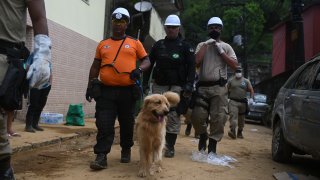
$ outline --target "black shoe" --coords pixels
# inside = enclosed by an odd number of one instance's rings
[[[208,136],[207,138],[207,133],[202,133],[204,134],[200,134],[200,137],[198,146],[198,150],[201,151],[201,150],[205,151],[206,149],[207,144],[207,140]]]
[[[32,126],[26,126],[25,129],[26,132],[30,132],[35,133],[36,132],[35,129],[34,130]]]
[[[166,149],[164,155],[166,158],[173,158],[175,154],[175,151],[172,149]]]
[[[238,129],[237,136],[237,138],[243,139],[244,138],[242,132],[243,131]]]
[[[90,168],[94,170],[99,170],[108,168],[107,167],[107,159],[105,154],[97,154],[95,161],[91,162],[90,164]]]
[[[131,149],[123,149],[121,152],[121,158],[120,162],[123,163],[129,163],[131,159]]]
[[[232,139],[236,139],[236,136],[235,129],[230,129],[228,132],[228,136],[232,138]]]
[[[217,141],[213,139],[209,138],[208,150],[208,154],[212,153],[216,153],[216,149]]]
[[[11,166],[11,158],[10,156],[0,160],[0,180],[15,180],[14,174],[13,170]]]
[[[189,136],[191,132],[192,124],[187,124],[187,126],[185,130],[185,135],[188,136]]]
[[[44,131],[44,129],[37,125],[38,126],[33,126],[33,129],[39,131]]]

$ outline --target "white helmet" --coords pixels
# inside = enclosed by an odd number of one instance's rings
[[[176,15],[169,15],[166,19],[164,25],[167,26],[167,25],[172,26],[179,26],[181,25],[179,17]]]
[[[130,21],[130,15],[127,9],[120,7],[116,9],[115,9],[112,14],[112,17],[118,19],[122,19],[123,17],[124,15],[126,19],[127,18],[128,21]]]
[[[209,19],[207,26],[211,25],[212,24],[217,24],[222,26],[223,28],[223,25],[222,20],[218,17],[213,17]]]

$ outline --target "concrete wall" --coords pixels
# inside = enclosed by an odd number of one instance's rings
[[[47,18],[55,22],[84,36],[99,42],[103,38],[104,28],[105,6],[106,0],[90,0],[88,6],[84,1],[80,0],[45,0]]]
[[[91,0],[89,6],[81,0],[70,0],[66,1],[58,0],[46,1],[46,7],[49,31],[49,35],[52,41],[52,61],[53,81],[51,91],[49,95],[47,103],[43,111],[46,112],[61,113],[66,115],[69,105],[73,103],[82,103],[84,112],[88,116],[93,116],[95,103],[88,103],[85,99],[85,95],[88,79],[89,72],[95,53],[96,46],[103,39],[104,27],[104,18],[105,0]],[[33,46],[33,34],[32,23],[29,16],[27,22],[27,38],[26,45],[32,52]],[[22,110],[18,111],[17,118],[21,120],[25,120],[25,116],[27,109],[27,99],[24,99]]]

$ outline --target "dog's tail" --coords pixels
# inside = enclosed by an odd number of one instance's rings
[[[180,98],[179,94],[178,94],[174,92],[169,91],[167,92],[166,92],[163,94],[167,99],[169,102],[171,107],[176,107],[178,104],[180,100]]]

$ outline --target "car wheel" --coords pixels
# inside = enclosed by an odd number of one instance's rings
[[[278,123],[275,125],[274,133],[273,131],[272,146],[272,159],[277,162],[281,162],[283,163],[288,162],[291,160],[293,151],[291,145],[290,145],[286,142],[284,138],[283,133],[280,122],[276,122]]]

